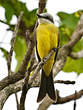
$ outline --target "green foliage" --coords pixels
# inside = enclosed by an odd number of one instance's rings
[[[65,44],[69,41],[71,37],[73,32],[75,29],[80,18],[80,15],[83,14],[83,11],[82,10],[78,11],[74,13],[70,14],[64,12],[60,12],[56,14],[58,15],[60,19],[60,23],[61,22],[59,27],[60,33],[60,44],[61,46]],[[68,57],[67,60],[67,61],[64,68],[63,67],[63,71],[68,72],[72,72],[72,71],[77,73],[78,74],[83,73],[83,59],[81,59],[75,60]],[[72,50],[75,52],[77,52],[83,49],[83,39],[82,39],[79,41],[78,42],[74,47]]]
[[[31,11],[28,10],[25,3],[21,2],[18,0],[0,0],[0,6],[4,7],[5,9],[5,14],[6,22],[9,23],[10,23],[11,20],[13,15],[16,15],[18,17],[21,11],[23,11],[24,12],[23,21],[27,28],[28,26],[28,28],[33,25],[34,25],[34,24],[36,20],[36,10],[38,9],[35,9]]]
[[[83,39],[80,39],[74,47],[73,50],[74,52],[78,52],[83,49]]]
[[[17,71],[19,67],[24,56],[26,51],[26,44],[24,38],[20,36],[17,36],[16,39],[14,50],[15,52],[15,57],[17,61],[16,71]]]
[[[79,59],[75,60],[69,57],[68,56],[66,64],[63,70],[63,71],[68,72],[75,72],[79,75],[81,73],[83,73],[83,58],[81,59]]]
[[[7,61],[8,57],[8,51],[6,49],[2,48],[0,48],[0,49],[3,53],[3,56]]]
[[[61,38],[60,43],[61,46],[65,44],[69,41],[72,34],[75,29],[80,18],[80,16],[83,12],[83,11],[79,10],[81,11],[78,11],[74,13],[70,14],[63,12],[58,12],[57,15],[59,16],[60,20],[60,24],[59,28],[60,32],[60,40]]]

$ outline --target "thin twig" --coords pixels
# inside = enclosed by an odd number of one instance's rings
[[[75,81],[71,81],[67,80],[65,81],[61,80],[57,80],[53,82],[55,83],[66,84],[75,84]]]
[[[73,110],[76,110],[76,99],[74,99],[74,103]],[[78,97],[76,95],[77,91],[75,91],[75,96]]]
[[[18,31],[18,30],[20,23],[21,20],[23,15],[23,12],[21,12],[18,18],[17,23],[14,30],[13,34],[13,38],[11,42],[11,46],[10,51],[8,55],[8,63],[7,61],[8,67],[8,74],[11,75],[11,63],[13,51],[16,38]]]
[[[19,105],[18,96],[16,92],[15,95],[17,106],[17,110],[19,110]]]

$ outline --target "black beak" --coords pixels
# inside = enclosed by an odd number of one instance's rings
[[[43,17],[41,15],[37,13],[37,17],[39,18]]]

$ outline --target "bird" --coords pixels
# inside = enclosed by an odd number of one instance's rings
[[[38,25],[36,29],[36,51],[37,57],[39,62],[49,54],[52,49],[56,49],[56,53],[55,51],[52,56],[48,59],[44,65],[41,70],[41,81],[38,95],[37,100],[37,102],[39,102],[43,100],[47,93],[49,95],[47,96],[51,97],[49,98],[55,102],[57,101],[57,95],[55,91],[53,79],[53,66],[56,60],[57,55],[58,51],[59,43],[59,32],[58,28],[54,25],[54,21],[52,15],[48,13],[40,13],[42,14],[37,13],[38,21]]]

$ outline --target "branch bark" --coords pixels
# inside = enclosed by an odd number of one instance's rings
[[[58,103],[53,103],[53,101],[51,101],[47,96],[44,100],[39,106],[37,110],[48,110],[46,109],[50,106],[49,105],[53,104],[58,105],[56,104],[61,104],[66,103],[73,100],[78,99],[83,96],[83,90],[78,91],[76,94],[69,95],[71,96],[61,97],[59,95],[57,102]],[[46,102],[47,102],[47,103],[46,104]]]
[[[15,83],[16,84],[11,84],[3,89],[3,90],[0,91],[0,110],[2,110],[4,104],[10,95],[11,95],[18,92],[19,91],[21,91],[23,87],[24,83],[24,79],[22,80],[21,80]],[[37,80],[32,83],[30,88],[37,87],[41,86],[40,85],[40,80],[38,76],[38,80]],[[67,81],[57,80],[53,83],[69,84],[74,84],[74,81]]]
[[[10,95],[19,91],[22,90],[23,83],[23,79],[22,81],[18,81],[17,83],[13,84],[11,84],[6,87],[2,90],[0,92],[0,110],[2,110],[2,109],[4,105],[4,104]]]
[[[82,51],[75,53],[77,52],[71,52],[69,56],[74,59],[78,59],[83,58],[83,50],[80,50]]]
[[[19,26],[23,15],[23,12],[20,12],[20,14],[18,18],[17,23],[15,26],[15,28],[13,34],[13,38],[11,42],[11,46],[10,51],[8,55],[8,63],[7,61],[8,69],[8,74],[11,75],[11,63],[13,51],[16,38],[18,31]]]

